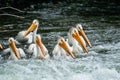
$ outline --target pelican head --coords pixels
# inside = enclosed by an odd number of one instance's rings
[[[79,43],[84,51],[88,53],[88,50],[82,38],[79,34],[78,30],[75,28],[71,28],[70,33],[73,38]]]
[[[28,28],[23,36],[23,38],[27,36],[30,32],[35,31],[37,31],[39,25],[39,21],[37,19],[33,20],[33,21],[30,27]]]
[[[77,24],[76,27],[78,30],[83,30],[83,28],[81,24]]]
[[[39,21],[36,19],[34,19],[32,23],[38,26],[39,26]]]
[[[21,59],[20,55],[16,46],[13,38],[9,38],[9,40],[8,40],[10,48],[15,55],[18,59]]]
[[[60,37],[58,40],[58,45],[63,49],[74,59],[75,59],[75,57],[70,48],[70,47],[64,39],[65,38]]]
[[[88,38],[85,33],[81,24],[77,24],[76,27],[80,35],[83,37],[90,47],[92,47],[92,46]]]

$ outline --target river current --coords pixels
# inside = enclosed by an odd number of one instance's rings
[[[54,47],[57,42],[57,36],[61,36],[65,38],[67,38],[67,34],[70,28],[75,26],[77,23],[81,23],[85,32],[90,40],[93,47],[91,48],[87,47],[89,48],[89,54],[87,55],[83,52],[77,59],[73,60],[60,59],[60,60],[55,59],[45,60],[44,61],[31,59],[26,60],[28,59],[18,61],[14,61],[6,59],[5,60],[1,58],[0,63],[0,80],[120,80],[120,16],[114,15],[106,15],[96,16],[90,15],[92,16],[86,15],[88,16],[82,15],[78,15],[74,14],[68,15],[61,14],[61,9],[57,9],[45,8],[39,10],[31,11],[27,11],[29,12],[25,15],[25,19],[17,19],[12,17],[4,19],[1,19],[0,28],[0,42],[6,47],[8,47],[8,41],[9,37],[15,37],[19,31],[24,30],[28,28],[32,22],[33,19],[38,19],[40,23],[39,30],[38,28],[38,33],[41,34],[43,42],[48,49],[50,55]]]

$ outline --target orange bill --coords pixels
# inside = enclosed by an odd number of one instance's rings
[[[33,23],[27,30],[23,36],[24,39],[30,32],[34,31],[37,27],[38,26]]]
[[[72,35],[75,40],[76,38],[76,40],[81,46],[84,51],[88,53],[88,50],[83,40],[80,36],[78,32],[75,30],[74,29],[74,33]]]
[[[71,50],[70,49],[70,48],[65,41],[61,39],[61,43],[59,43],[59,46],[63,48],[74,60],[75,58],[75,57]]]
[[[39,47],[40,47],[43,57],[44,59],[46,54],[45,52],[42,41],[41,40],[37,35],[36,37],[36,42]]]
[[[4,48],[3,47],[0,43],[0,50]]]
[[[79,32],[80,36],[81,34],[82,36],[88,44],[91,49],[92,47],[92,46],[90,42],[83,29],[80,29]]]
[[[13,40],[10,40],[9,46],[10,45],[16,57],[20,60],[21,58],[20,53],[19,53],[17,48]]]

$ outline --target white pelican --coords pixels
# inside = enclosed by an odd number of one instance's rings
[[[28,49],[28,53],[33,53],[32,58],[45,59],[51,58],[50,57],[48,53],[48,51],[44,44],[43,44],[41,40],[41,36],[37,34],[35,38],[35,43],[31,44]]]
[[[39,22],[36,18],[35,21],[34,19],[30,27],[25,31],[23,31],[19,32],[16,38],[19,42],[23,42],[30,43],[35,42],[35,36],[36,36],[39,24]],[[33,31],[33,32],[32,33],[32,31]]]
[[[84,39],[88,44],[91,49],[92,46],[88,38],[85,33],[81,24],[77,24],[76,27],[79,33]]]
[[[54,58],[57,57],[58,58],[62,58],[60,57],[68,59],[69,58],[69,54],[74,60],[75,58],[75,57],[73,53],[72,52],[71,48],[67,42],[65,41],[63,37],[60,37],[58,40],[58,41],[52,52]]]
[[[9,48],[7,50],[9,52],[9,50],[10,50],[10,56],[9,59],[12,59],[12,60],[20,60],[22,57],[26,57],[26,55],[25,55],[24,51],[21,48],[18,48],[16,46],[13,38],[9,38],[8,42],[9,41]],[[10,49],[9,49],[10,48]]]
[[[80,35],[79,34],[77,29],[75,28],[71,28],[68,34],[68,43],[70,43],[71,44],[73,49],[72,48],[73,53],[80,53],[84,51],[87,53],[88,53],[88,49],[87,48],[84,40],[82,36]]]
[[[16,37],[16,41],[14,41],[18,44],[23,43],[28,43],[29,44],[33,42],[32,37],[33,39],[32,35],[34,34],[32,32],[28,34],[24,39],[23,36],[24,35],[26,31],[20,31]]]

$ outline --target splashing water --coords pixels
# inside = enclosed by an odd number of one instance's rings
[[[33,11],[30,12],[31,14],[26,15],[27,19],[23,20],[17,20],[11,19],[7,21],[9,22],[3,22],[2,26],[0,28],[0,40],[4,45],[8,45],[7,41],[9,37],[14,36],[21,30],[27,29],[30,24],[31,24],[32,20],[36,18],[36,19],[40,20],[40,27],[38,31],[42,36],[43,42],[45,44],[49,51],[49,53],[51,53],[57,41],[55,37],[59,35],[64,37],[67,38],[67,33],[70,28],[75,26],[78,22],[82,24],[85,31],[93,46],[94,47],[89,49],[89,54],[87,55],[83,53],[77,59],[73,60],[67,60],[63,59],[59,60],[53,59],[41,61],[39,60],[32,60],[34,59],[16,61],[6,60],[1,60],[0,63],[0,79],[5,80],[120,80],[120,51],[120,30],[119,23],[120,19],[119,16],[106,16],[108,17],[102,16],[89,16],[69,15],[70,16],[65,15],[61,15],[59,10],[54,13],[55,11],[50,10],[42,9],[43,10]]]

